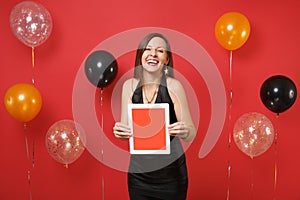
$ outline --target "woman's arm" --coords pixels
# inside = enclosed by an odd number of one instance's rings
[[[114,128],[113,126],[113,130],[115,137],[122,139],[128,139],[130,138],[132,134],[130,129],[128,125],[128,104],[131,103],[131,97],[133,93],[133,84],[135,81],[134,79],[130,79],[126,81],[125,81],[123,85],[121,99],[122,97],[121,104],[121,120],[120,122],[116,122]]]
[[[173,78],[169,78],[167,79],[168,83],[168,89],[172,100],[174,104],[175,113],[178,120],[178,122],[174,123],[169,126],[169,131],[170,135],[175,136],[177,136],[183,139],[184,141],[189,142],[193,141],[195,137],[197,132],[194,125],[190,112],[189,107],[186,96],[185,91],[181,83],[177,80]]]

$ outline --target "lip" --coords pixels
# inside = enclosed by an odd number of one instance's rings
[[[146,62],[148,65],[156,65],[160,62],[158,60],[154,59],[147,59]]]

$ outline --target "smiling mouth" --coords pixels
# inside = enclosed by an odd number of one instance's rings
[[[147,60],[147,64],[150,65],[154,66],[158,64],[158,61],[156,60]]]

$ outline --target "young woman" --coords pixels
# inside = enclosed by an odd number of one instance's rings
[[[115,137],[125,140],[131,137],[132,133],[128,125],[128,104],[133,103],[153,104],[156,103],[169,103],[170,126],[168,128],[170,136],[171,153],[168,155],[131,155],[128,176],[128,188],[130,199],[135,200],[153,199],[176,200],[182,200],[186,199],[188,184],[188,178],[185,155],[179,139],[181,139],[187,142],[192,142],[196,135],[196,131],[190,113],[189,108],[184,89],[180,82],[173,77],[173,62],[171,50],[169,42],[163,35],[157,33],[153,33],[146,36],[140,43],[137,50],[136,55],[134,74],[134,78],[129,79],[124,82],[122,93],[122,102],[121,121],[115,123],[113,129]]]

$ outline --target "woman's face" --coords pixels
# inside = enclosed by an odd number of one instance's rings
[[[141,61],[142,63],[143,69],[149,72],[154,72],[161,71],[163,67],[163,66],[168,64],[168,57],[166,49],[166,43],[162,38],[158,37],[155,37],[151,39],[145,49],[142,55]]]

